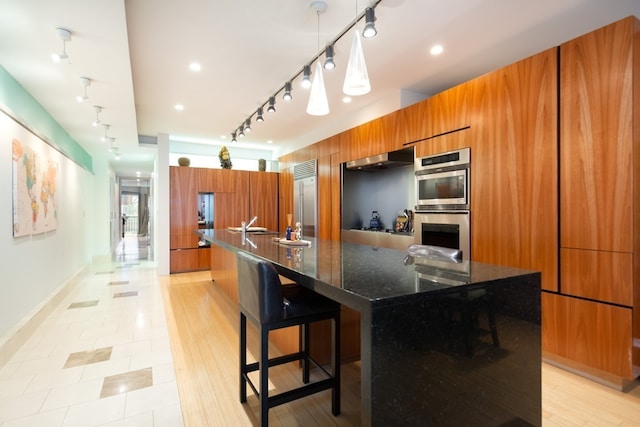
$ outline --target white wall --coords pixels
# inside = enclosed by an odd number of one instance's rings
[[[55,292],[63,286],[87,265],[90,259],[89,251],[87,246],[92,239],[87,230],[96,228],[91,213],[87,211],[89,207],[94,205],[95,183],[93,175],[60,154],[55,155],[58,166],[59,179],[58,184],[58,228],[48,233],[18,238],[13,238],[12,227],[12,148],[10,139],[2,139],[0,143],[0,221],[0,345],[45,301]],[[1,113],[0,120],[12,120]]]

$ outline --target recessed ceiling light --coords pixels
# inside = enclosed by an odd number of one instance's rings
[[[176,104],[174,108],[179,111],[183,111],[184,110],[184,106],[181,104]]]
[[[272,144],[274,142],[271,140],[267,140],[268,145],[269,144]]]
[[[189,64],[189,67],[191,71],[197,72],[201,71],[201,64],[196,62],[193,62]]]
[[[227,138],[226,135],[221,135],[220,138],[222,139],[226,139]]]
[[[431,55],[435,55],[433,56],[439,55],[444,51],[443,46],[438,44],[439,45],[434,45],[430,50]]]
[[[351,103],[352,99],[350,96],[344,96],[342,99],[343,103]]]

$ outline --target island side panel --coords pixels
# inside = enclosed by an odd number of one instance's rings
[[[504,280],[497,284],[475,287],[459,292],[447,292],[428,298],[416,298],[415,303],[374,309],[370,318],[363,316],[362,335],[362,397],[363,425],[385,426],[392,425],[428,425],[449,426],[472,425],[494,426],[505,425],[541,425],[541,350],[540,327],[540,274],[532,274],[523,278]],[[491,333],[489,317],[491,311],[494,317],[497,334],[496,343]]]

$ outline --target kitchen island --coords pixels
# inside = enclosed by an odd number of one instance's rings
[[[361,316],[361,417],[363,425],[389,426],[394,425],[479,425],[488,426],[511,425],[541,425],[540,273],[474,262],[446,263],[411,257],[404,251],[306,237],[311,246],[289,246],[275,242],[272,235],[246,235],[217,230],[201,230],[203,238],[222,249],[233,252],[246,251],[273,263],[280,274],[359,312]]]

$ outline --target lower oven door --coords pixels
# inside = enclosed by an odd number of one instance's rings
[[[470,242],[470,214],[468,210],[461,210],[459,211],[448,211],[416,212],[414,218],[414,234],[415,244],[437,246],[460,250],[462,251],[462,259],[465,261],[471,261]]]

